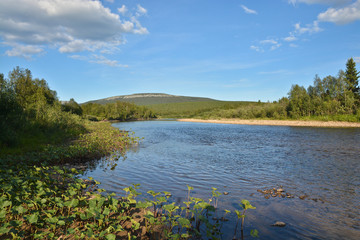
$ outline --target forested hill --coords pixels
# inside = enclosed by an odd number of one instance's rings
[[[149,105],[157,104],[174,103],[193,102],[218,101],[213,99],[207,98],[198,97],[180,96],[172,95],[161,93],[138,93],[140,94],[124,95],[111,97],[97,100],[95,100],[83,103],[83,104],[90,103],[95,103],[102,104],[113,103],[117,101],[135,103],[133,104],[146,106]]]

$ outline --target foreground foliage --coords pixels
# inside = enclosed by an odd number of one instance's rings
[[[219,239],[221,235],[221,228],[225,217],[217,217],[215,203],[220,194],[214,189],[209,201],[190,196],[190,187],[187,201],[180,207],[169,201],[171,194],[167,192],[158,192],[148,191],[150,200],[137,201],[136,197],[141,194],[138,191],[139,185],[134,185],[124,189],[127,195],[119,199],[113,194],[105,194],[103,189],[93,190],[99,182],[91,180],[92,185],[85,181],[76,177],[79,172],[73,168],[70,170],[65,168],[41,166],[37,167],[22,166],[18,168],[5,169],[2,165],[0,172],[0,239],[89,239],[209,239]],[[242,219],[241,234],[243,239],[243,227],[246,210],[255,208],[247,201],[243,200],[240,205],[244,211],[241,215],[236,211],[238,218]],[[257,236],[257,231],[251,231],[251,236]],[[237,223],[234,236],[236,237]],[[225,215],[230,213],[226,210]]]

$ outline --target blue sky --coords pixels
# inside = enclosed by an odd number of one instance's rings
[[[249,100],[274,101],[286,95],[293,84],[307,86],[313,83],[315,74],[324,77],[328,75],[336,75],[340,69],[345,69],[346,60],[352,56],[360,66],[360,0],[226,0],[222,1],[204,0],[107,0],[100,1],[89,0],[0,0],[0,72],[6,74],[16,66],[30,69],[34,77],[43,78],[49,83],[50,88],[57,91],[59,99],[66,100],[73,98],[80,103],[90,100],[120,95],[152,92],[179,95],[208,97],[223,100]]]

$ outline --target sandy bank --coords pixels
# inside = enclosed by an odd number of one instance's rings
[[[360,123],[356,122],[357,123],[351,122],[329,121],[311,121],[289,120],[253,120],[231,119],[211,120],[191,119],[179,119],[176,121],[191,122],[213,123],[228,124],[232,124],[255,125],[259,125],[282,126],[290,126],[313,127],[354,127],[358,128],[360,127]]]

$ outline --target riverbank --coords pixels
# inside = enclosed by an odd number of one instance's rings
[[[280,126],[285,126],[308,127],[324,127],[347,128],[360,128],[360,122],[353,122],[331,121],[314,121],[292,120],[263,120],[253,119],[249,120],[245,119],[211,119],[207,120],[199,119],[177,119],[177,121],[188,122],[212,123],[225,124],[230,124],[253,125],[257,125]]]

